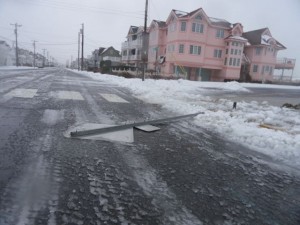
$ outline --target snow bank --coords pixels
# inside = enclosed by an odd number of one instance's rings
[[[207,88],[229,91],[238,93],[249,91],[244,87],[254,87],[258,84],[240,84],[236,82],[223,83],[213,82],[195,82],[184,80],[145,80],[144,82],[139,79],[127,79],[120,77],[82,72],[80,72],[95,79],[116,84],[131,90],[134,96],[146,102],[151,103],[160,104],[164,108],[172,111],[179,115],[204,111],[205,115],[198,115],[194,120],[197,125],[208,128],[217,132],[228,139],[242,144],[250,148],[271,156],[278,160],[300,167],[300,122],[299,111],[283,108],[271,106],[266,102],[260,104],[256,102],[247,103],[239,101],[237,110],[232,110],[232,101],[224,99],[213,100],[209,97],[202,95],[207,92]],[[270,85],[261,85],[258,87],[267,87],[271,88]],[[268,128],[261,127],[262,124],[266,124]],[[282,88],[291,88],[286,86],[278,86]],[[294,89],[300,87],[290,87]]]

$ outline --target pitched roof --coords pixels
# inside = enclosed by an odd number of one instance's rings
[[[262,34],[269,28],[263,28],[261,29],[255,30],[243,33],[242,36],[248,40],[251,45],[260,45],[261,43]]]
[[[210,17],[209,18],[209,19],[213,25],[220,26],[224,27],[231,28],[232,24],[226,20],[225,19],[221,19]]]
[[[153,20],[156,24],[157,23],[160,28],[162,28],[166,27],[166,22],[165,21]]]
[[[250,44],[252,45],[256,45],[267,44],[266,40],[265,39],[263,33],[269,28],[263,28],[261,29],[255,30],[243,33],[242,36],[247,39]],[[281,48],[286,49],[286,47],[279,42],[274,38],[272,37],[276,42],[276,45]]]
[[[224,19],[220,19],[211,17],[208,17],[208,18],[212,25],[225,27],[227,28],[231,28],[231,23]],[[187,18],[191,17],[195,14],[201,10],[202,10],[204,14],[205,14],[204,10],[201,8],[199,8],[193,11],[188,13],[183,11],[173,9],[172,11],[174,12],[177,17],[182,18]]]

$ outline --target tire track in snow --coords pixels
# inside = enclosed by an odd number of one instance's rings
[[[34,155],[36,154],[35,160],[28,166],[20,176],[12,181],[7,187],[5,191],[2,195],[2,203],[4,207],[0,210],[0,225],[7,225],[14,224],[19,225],[34,224],[36,218],[42,213],[48,210],[49,214],[49,218],[48,225],[55,225],[55,215],[54,213],[58,204],[58,192],[59,182],[61,181],[60,174],[60,169],[59,165],[55,166],[52,172],[52,162],[47,159],[46,155],[51,149],[54,131],[49,129],[40,137],[40,138],[32,143]],[[43,219],[47,221],[48,217]]]
[[[161,179],[155,169],[150,166],[149,164],[142,156],[138,155],[138,150],[136,147],[132,147],[132,150],[125,149],[122,145],[115,144],[116,149],[118,149],[120,153],[124,158],[128,165],[132,168],[132,172],[136,182],[143,189],[144,193],[153,199],[152,203],[158,208],[162,209],[164,211],[162,224],[187,225],[201,225],[203,224],[196,216],[189,212],[187,208],[178,201],[175,194],[169,189],[167,183]],[[141,146],[146,148],[148,146]]]

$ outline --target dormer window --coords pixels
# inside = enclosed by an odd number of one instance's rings
[[[195,20],[202,20],[202,18],[200,14],[198,14],[195,18]]]

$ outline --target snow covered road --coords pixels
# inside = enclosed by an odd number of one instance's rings
[[[232,112],[230,100],[213,100],[205,95],[211,87],[204,89],[192,82],[178,81],[177,91],[171,91],[177,84],[164,81],[147,81],[143,83],[137,80],[128,80],[95,74],[82,75],[67,70],[55,68],[20,74],[0,75],[0,141],[0,225],[20,224],[76,225],[91,224],[173,224],[295,224],[299,223],[300,187],[300,176],[297,164],[285,165],[286,162],[293,162],[288,158],[281,159],[277,154],[271,157],[240,143],[241,138],[236,141],[228,139],[226,135],[214,128],[214,123],[220,123],[220,127],[229,125],[221,123],[222,117],[232,120],[236,117],[235,125],[239,123],[248,103],[238,103],[238,109]],[[159,124],[161,130],[151,133],[134,130],[134,143],[124,143],[101,140],[86,140],[65,138],[64,134],[70,127],[84,123],[121,124],[125,122],[169,117],[199,111],[205,111],[204,116],[167,124]],[[261,105],[257,103],[252,109],[254,113]],[[237,89],[246,90],[235,84],[229,84]],[[209,122],[208,113],[216,120]],[[234,134],[233,127],[228,133]]]

